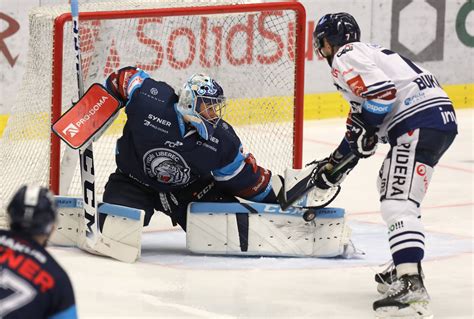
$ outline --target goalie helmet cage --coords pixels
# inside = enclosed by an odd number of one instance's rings
[[[228,102],[225,119],[232,124],[242,141],[244,151],[253,153],[259,164],[281,174],[286,167],[301,168],[304,87],[305,7],[296,2],[252,3],[248,4],[184,3],[142,0],[110,3],[105,2],[81,4],[79,16],[83,74],[85,89],[95,82],[103,83],[109,73],[121,67],[132,65],[142,68],[154,78],[168,83],[177,90],[192,73],[207,72],[223,86]],[[74,170],[72,182],[60,191],[62,195],[81,196],[79,164],[60,163],[66,147],[50,130],[51,125],[77,98],[77,86],[72,31],[71,15],[67,6],[39,7],[30,13],[30,39],[26,72],[15,104],[12,110],[0,144],[0,167],[2,179],[0,202],[3,211],[10,197],[19,186],[25,183],[48,185],[55,193],[59,193],[61,170]],[[111,172],[115,170],[115,141],[120,135],[126,119],[123,111],[107,131],[94,145],[96,188],[100,195]]]

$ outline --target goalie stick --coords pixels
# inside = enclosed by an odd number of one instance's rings
[[[98,37],[94,39],[94,48],[92,56],[88,56],[88,72],[83,74],[84,77],[81,83],[96,83],[102,81],[102,71],[100,66],[102,66],[107,63],[108,55],[102,53],[110,51],[112,45],[105,37]],[[67,194],[72,183],[79,158],[77,149],[66,147],[63,154],[60,165],[61,165],[59,185],[59,194]],[[112,32],[110,23],[102,19],[98,30],[99,34],[107,34]],[[94,142],[97,138],[93,138]]]
[[[340,186],[338,185],[327,190],[317,189],[315,183],[315,177],[319,168],[316,163],[314,165],[300,171],[299,174],[290,178],[285,177],[285,187],[279,194],[278,198],[281,208],[285,210],[293,205],[305,208],[321,208],[327,206],[338,194],[340,190]],[[349,153],[332,169],[329,175],[333,176],[343,169],[356,157],[353,153]],[[317,204],[297,203],[300,199],[309,193],[313,188],[315,192],[320,192]],[[314,219],[312,210],[305,213],[304,219],[308,221]]]
[[[87,147],[79,150],[79,159],[81,171],[81,180],[83,196],[83,209],[84,215],[79,218],[79,236],[85,236],[81,241],[80,248],[93,253],[95,252],[107,256],[126,262],[134,262],[140,256],[139,251],[139,247],[131,247],[117,240],[102,235],[99,228],[99,218],[97,208],[98,206],[95,189],[95,179],[94,156],[92,145],[92,140]],[[78,0],[71,0],[71,12],[73,24],[74,45],[74,49],[76,53],[76,70],[78,89],[78,94],[80,103],[84,93],[84,89],[81,58],[81,52],[79,34],[79,5]],[[100,134],[114,118],[121,103],[117,102],[101,108],[109,109],[110,119],[106,117],[101,123],[89,126],[89,131]],[[91,94],[91,97],[102,96],[108,92],[101,86],[94,86],[94,90],[98,90],[99,94]],[[103,98],[101,103],[107,104]],[[85,106],[91,103],[84,102]],[[138,222],[142,225],[141,218]],[[79,107],[78,109],[88,109]],[[87,135],[86,139],[85,143],[87,144]],[[81,147],[79,143],[77,147]]]
[[[94,248],[97,243],[99,228],[98,230],[97,205],[95,187],[95,175],[92,143],[90,143],[85,150],[80,150],[79,152],[81,175],[81,181],[83,194],[84,222],[82,229],[85,233],[87,243],[90,248]],[[78,89],[78,96],[79,100],[83,96],[84,92],[83,75],[82,70],[81,53],[79,33],[79,7],[78,0],[71,0],[71,9],[73,28],[74,50],[76,54],[76,70]]]

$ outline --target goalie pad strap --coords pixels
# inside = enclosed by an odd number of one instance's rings
[[[316,257],[333,257],[343,254],[345,247],[350,242],[350,230],[346,224],[343,209],[335,208],[327,208],[318,210],[316,219],[312,222],[306,222],[302,217],[304,210],[293,208],[284,212],[277,204],[245,203],[192,203],[188,206],[187,225],[187,246],[192,252],[209,254],[275,256]]]

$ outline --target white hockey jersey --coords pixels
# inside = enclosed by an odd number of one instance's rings
[[[335,85],[351,105],[351,113],[361,113],[365,122],[369,125],[377,127],[379,139],[384,142],[395,142],[397,137],[411,130],[418,128],[433,128],[445,131],[456,130],[455,115],[451,101],[434,76],[428,71],[417,65],[410,60],[394,52],[377,45],[358,42],[354,42],[345,45],[338,50],[332,62],[332,73]]]

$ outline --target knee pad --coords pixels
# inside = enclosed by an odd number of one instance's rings
[[[422,214],[417,204],[409,200],[382,200],[380,208],[382,215],[382,217],[387,225],[393,221],[404,219],[408,217],[414,217],[416,220]]]

